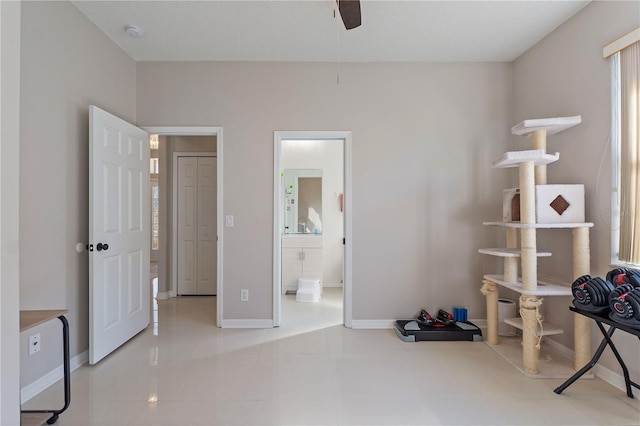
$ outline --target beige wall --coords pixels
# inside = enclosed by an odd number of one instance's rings
[[[20,90],[20,4],[16,2],[0,2],[0,92],[1,96],[0,113],[0,276],[0,425],[17,425],[20,421],[19,404],[20,406],[19,353],[17,349],[20,343],[18,332],[19,328],[18,302],[19,298],[19,228],[19,187],[18,183],[19,170],[18,156],[19,152]]]
[[[88,240],[88,106],[93,104],[133,123],[136,117],[135,62],[121,50],[68,2],[22,2],[20,185],[20,309],[42,309],[67,308],[70,327],[70,350],[72,358],[88,349],[88,254],[75,252],[75,244]],[[30,357],[26,355],[26,344],[22,346],[22,387],[61,365],[60,325],[52,323],[42,327],[42,352]],[[21,335],[21,344],[29,337]]]
[[[343,63],[340,67],[340,84],[336,84],[336,65],[327,63],[236,63],[138,62],[138,124],[143,125],[218,125],[224,127],[224,214],[235,214],[235,228],[224,228],[224,319],[268,319],[272,317],[273,131],[278,130],[348,130],[353,131],[353,318],[357,320],[387,320],[413,317],[423,305],[432,310],[459,304],[469,306],[471,318],[484,317],[484,300],[478,289],[487,266],[496,264],[478,255],[477,248],[498,243],[494,232],[486,232],[481,222],[501,217],[501,191],[507,184],[506,174],[492,170],[489,163],[507,148],[512,121],[512,70],[510,64]],[[252,297],[248,303],[239,302],[240,288],[248,288]]]
[[[581,115],[583,123],[573,129],[549,138],[548,151],[560,151],[560,161],[547,167],[549,183],[585,183],[586,218],[596,225],[591,231],[591,275],[604,277],[610,269],[610,216],[611,161],[609,137],[610,125],[610,62],[602,59],[602,48],[611,41],[640,25],[640,2],[593,2],[514,62],[515,124],[523,119],[572,115]],[[571,231],[541,233],[538,246],[553,252],[553,256],[539,262],[556,276],[572,281]],[[571,316],[567,309],[572,298],[545,298],[544,318],[556,324],[572,324]],[[617,332],[614,338],[623,356],[630,360],[640,358],[637,338]],[[573,347],[573,331],[569,325],[563,335],[557,338],[564,346]],[[605,366],[618,372],[616,360],[605,350]],[[631,361],[628,366],[637,376],[640,367]],[[601,334],[593,332],[594,347],[601,341]],[[514,140],[514,146],[521,147],[528,142],[523,139]]]

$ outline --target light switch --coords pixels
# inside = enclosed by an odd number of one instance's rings
[[[226,227],[234,227],[234,216],[232,215],[226,215],[225,219],[225,223]]]

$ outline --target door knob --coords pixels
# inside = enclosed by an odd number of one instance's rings
[[[104,250],[104,251],[108,250],[109,247],[108,244],[104,243],[98,243],[95,250],[100,251]]]

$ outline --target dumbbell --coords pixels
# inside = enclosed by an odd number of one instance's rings
[[[584,275],[579,277],[572,283],[571,288],[573,295],[575,300],[582,304],[588,304],[590,301],[590,296],[584,292],[584,284],[591,279],[591,275]]]
[[[573,296],[577,302],[583,305],[591,305],[595,307],[601,307],[609,305],[609,295],[614,288],[613,284],[598,277],[592,278],[588,275],[583,275],[574,281],[571,287]]]
[[[609,305],[613,313],[618,317],[624,319],[628,319],[635,318],[636,320],[640,320],[640,287],[635,287],[631,284],[624,284],[615,288],[609,295]]]
[[[442,309],[440,309],[436,318],[436,321],[442,324],[447,325],[451,325],[456,323],[452,314]]]
[[[640,278],[637,272],[633,270],[625,268],[615,268],[607,273],[606,280],[616,286],[624,284],[631,284],[635,287],[640,287]]]
[[[416,318],[416,322],[417,322],[422,325],[430,326],[434,324],[435,320],[433,318],[426,310],[427,309],[422,309],[418,316]]]

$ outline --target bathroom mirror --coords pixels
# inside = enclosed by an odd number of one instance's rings
[[[322,234],[322,169],[286,169],[284,172],[284,234]]]

